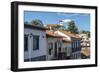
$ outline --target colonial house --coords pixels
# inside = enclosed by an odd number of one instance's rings
[[[55,31],[51,30],[46,30],[47,42],[47,54],[48,52],[47,56],[47,60],[56,60],[61,59],[60,54],[63,53],[64,53],[63,47],[62,44],[63,46],[62,40],[62,36],[59,35],[53,32]]]
[[[90,47],[90,38],[86,35],[88,34],[78,34],[78,35],[81,39],[82,37],[81,42],[82,49],[85,49],[85,47]]]
[[[52,30],[50,26],[48,25],[50,28],[51,29],[48,29],[42,26],[31,25],[29,24],[24,24],[24,60],[25,62],[34,61],[38,61],[53,60],[57,60],[72,59],[80,59],[81,57],[82,52],[81,47],[80,41],[81,39],[80,37],[67,31],[63,30]]]
[[[81,44],[82,50],[81,51],[82,57],[83,59],[88,58],[90,58],[90,38],[86,35],[88,34],[78,34],[79,37],[81,37]]]
[[[38,26],[26,24],[24,24],[24,60],[25,62],[32,61],[39,61],[46,60],[47,51],[45,50],[47,50],[46,41],[47,43],[46,38],[46,28],[42,27],[43,26]]]
[[[67,38],[66,40],[66,37],[60,35],[54,32],[57,32],[53,30],[46,30],[47,36],[47,41],[48,55],[48,60],[59,60],[70,59],[71,51],[71,40],[70,42]]]
[[[70,55],[71,55],[70,58],[73,59],[81,59],[81,46],[80,41],[81,43],[81,38],[75,34],[73,34],[65,30],[58,30],[54,33],[56,33],[67,38],[67,39],[71,41],[71,45],[70,52],[71,50]]]
[[[66,59],[71,59],[72,49],[71,45],[72,41],[67,39],[65,36],[63,39],[63,47],[66,55]]]

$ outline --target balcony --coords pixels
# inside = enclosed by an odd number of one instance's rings
[[[66,56],[66,52],[59,52],[56,57],[55,57],[51,60],[64,60],[69,58],[67,57]]]

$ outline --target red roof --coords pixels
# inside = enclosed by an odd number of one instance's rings
[[[56,33],[55,34],[53,30],[46,30],[46,35],[49,37],[61,38],[63,38],[63,36],[61,36]]]
[[[74,38],[82,40],[81,39],[81,38],[75,34],[69,32],[65,30],[58,30],[61,32],[69,36]]]
[[[84,48],[86,49],[82,49],[81,52],[82,54],[86,56],[90,56],[90,49],[88,48]]]

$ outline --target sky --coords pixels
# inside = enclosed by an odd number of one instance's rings
[[[33,20],[38,19],[42,21],[45,27],[47,24],[60,24],[60,22],[58,21],[62,20],[66,21],[66,23],[62,23],[65,24],[66,24],[67,27],[67,20],[68,21],[69,21],[73,20],[80,31],[83,30],[90,31],[90,14],[86,14],[85,12],[85,14],[83,13],[79,14],[81,13],[68,13],[54,12],[42,12],[28,11],[24,11],[24,22],[31,22]]]

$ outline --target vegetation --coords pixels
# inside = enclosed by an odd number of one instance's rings
[[[60,29],[70,31],[70,32],[75,34],[79,32],[79,31],[78,30],[78,29],[74,21],[70,21],[69,23],[68,21],[68,28],[66,28],[62,26],[58,25],[56,26],[52,26],[52,29],[55,30],[59,30]],[[41,20],[37,19],[33,20],[30,22],[30,23],[26,21],[27,22],[23,22],[26,24],[30,24],[39,26],[43,26],[43,22]],[[90,37],[90,31],[87,31],[83,30],[81,31],[80,32],[81,33],[88,35],[86,36],[89,37]]]
[[[43,22],[41,20],[37,19],[33,20],[31,22],[32,25],[43,26]]]
[[[68,31],[70,31],[70,32],[75,34],[78,33],[78,29],[74,21],[70,21],[72,22],[68,22]]]
[[[91,32],[87,31],[87,35],[90,39],[90,33]]]
[[[52,29],[55,30],[59,30],[59,29],[63,30],[70,31],[70,32],[75,34],[78,33],[78,29],[77,26],[76,26],[74,21],[70,21],[72,22],[68,22],[68,28],[66,28],[63,26],[58,25],[54,26],[52,26]]]
[[[52,26],[52,29],[54,30],[58,30],[62,27],[59,25],[55,26]]]
[[[90,31],[87,31],[83,30],[79,32],[87,35],[87,37],[91,38],[90,37]]]

